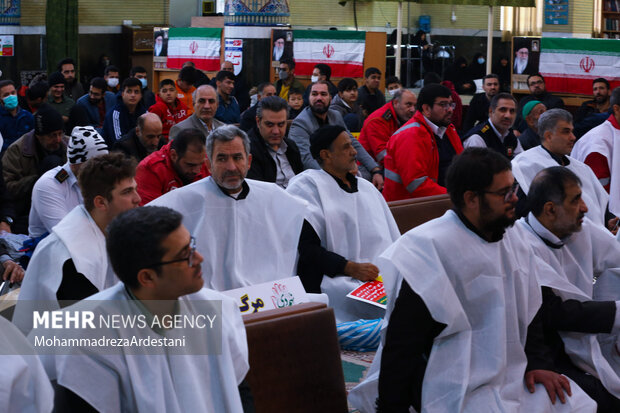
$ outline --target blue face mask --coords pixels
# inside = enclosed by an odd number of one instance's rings
[[[147,87],[148,83],[148,82],[146,78],[142,78],[140,79],[139,79],[142,85],[142,89],[145,89]]]
[[[18,105],[18,99],[16,95],[9,95],[3,99],[4,106],[7,110],[11,110],[15,109]]]
[[[484,64],[485,60],[485,59],[481,57],[477,59],[477,62],[480,64]]]

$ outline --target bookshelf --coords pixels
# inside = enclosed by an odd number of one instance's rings
[[[602,37],[607,38],[613,38],[620,39],[620,0],[603,0],[603,9],[601,18],[602,20]]]

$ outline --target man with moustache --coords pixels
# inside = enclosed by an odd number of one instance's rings
[[[324,125],[339,125],[346,128],[341,115],[337,111],[329,109],[331,98],[329,92],[329,84],[325,81],[319,80],[312,85],[309,99],[310,105],[302,110],[292,123],[289,133],[289,138],[293,140],[298,146],[305,169],[320,169],[318,162],[313,158],[310,149],[310,135],[320,127]],[[363,168],[362,176],[370,180],[380,191],[383,187],[383,178],[381,175],[381,169],[359,142],[357,139],[353,139],[353,145],[357,153],[357,158]]]
[[[527,129],[520,134],[518,138],[524,150],[528,150],[541,144],[541,137],[539,136],[538,125],[538,121],[540,117],[546,110],[545,105],[539,101],[533,100],[524,105],[522,112],[522,116],[527,124]]]
[[[105,80],[99,76],[91,80],[90,86],[88,94],[83,95],[77,100],[76,105],[85,109],[86,114],[88,121],[88,125],[94,127],[100,135],[103,133],[103,126],[106,113],[113,109],[116,103],[116,98],[114,94],[106,90],[107,88]],[[87,125],[79,125],[83,127]]]
[[[605,225],[605,217],[609,196],[591,169],[585,164],[577,159],[569,156],[576,140],[573,131],[572,115],[564,109],[552,109],[543,113],[539,118],[538,127],[542,137],[541,145],[524,152],[512,160],[513,173],[523,192],[517,208],[519,216],[525,215],[526,201],[531,183],[538,172],[548,167],[555,166],[562,166],[568,168],[580,178],[580,185],[583,192],[583,198],[588,206],[588,218],[597,225]]]
[[[148,112],[141,115],[138,119],[137,126],[125,135],[120,140],[115,143],[113,149],[124,153],[126,156],[135,158],[139,162],[157,150],[165,141],[162,131],[163,127],[160,117],[153,113]]]
[[[488,119],[490,102],[495,95],[499,92],[500,87],[498,74],[488,74],[483,77],[483,88],[484,92],[475,94],[470,102],[464,122],[462,127],[464,132],[471,130],[477,123],[484,122]]]
[[[390,137],[386,148],[387,152],[384,161],[385,186],[383,192],[384,198],[389,201],[442,194],[446,193],[445,184],[445,173],[454,156],[460,153],[463,149],[460,138],[451,122],[453,112],[455,105],[451,97],[451,91],[444,86],[437,84],[432,84],[424,87],[420,92],[416,106],[417,110],[413,117]]]
[[[517,115],[517,119],[515,122],[515,127],[519,132],[523,132],[527,127],[527,125],[521,116],[522,110],[527,103],[533,100],[541,101],[547,109],[558,108],[563,109],[565,105],[562,99],[546,91],[546,87],[544,77],[539,73],[528,76],[527,83],[529,90],[531,94],[520,99],[519,103],[519,107]]]
[[[456,157],[447,174],[447,186],[454,208],[440,217],[409,231],[382,253],[377,262],[383,276],[389,300],[385,319],[387,323],[381,355],[376,361],[379,365],[377,411],[406,412],[412,407],[419,411],[479,411],[482,405],[487,411],[553,411],[557,398],[564,404],[562,411],[593,412],[597,407],[578,386],[553,371],[553,366],[545,357],[542,322],[535,317],[542,300],[537,278],[543,271],[554,271],[542,260],[537,258],[521,231],[511,227],[516,220],[515,209],[517,186],[510,170],[510,163],[504,156],[487,148],[473,147]]]
[[[516,155],[524,151],[519,141],[513,132],[512,127],[515,122],[517,101],[511,94],[505,93],[500,93],[493,97],[490,103],[489,112],[489,118],[484,122],[479,124],[467,133],[463,138],[463,145],[465,148],[474,146],[481,147],[487,147],[501,153],[510,160]]]
[[[593,79],[593,95],[594,99],[583,102],[575,114],[575,135],[579,138],[593,128],[604,122],[610,109],[610,99],[611,91],[609,83],[606,79],[602,78]]]
[[[170,128],[169,137],[172,141],[179,132],[185,129],[198,129],[206,136],[215,129],[226,124],[214,118],[217,111],[218,105],[218,99],[216,90],[211,85],[200,85],[194,92],[192,96],[193,102],[193,114],[184,120],[176,124]]]
[[[207,153],[211,167],[211,176],[163,195],[148,205],[168,206],[183,214],[186,227],[196,238],[198,251],[205,257],[205,282],[207,287],[222,291],[294,276],[297,256],[297,246],[305,214],[305,202],[287,193],[280,187],[271,183],[245,179],[252,160],[250,152],[250,142],[245,132],[231,124],[215,129],[207,138]]]
[[[205,138],[201,131],[194,129],[183,129],[173,141],[167,144],[157,151],[150,154],[139,163],[136,173],[136,180],[142,201],[141,206],[168,192],[199,180],[209,175],[206,160]]]

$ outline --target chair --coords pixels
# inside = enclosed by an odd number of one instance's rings
[[[388,204],[401,233],[403,234],[411,229],[428,221],[441,216],[449,209],[453,206],[448,194],[439,195],[395,201],[388,202]]]

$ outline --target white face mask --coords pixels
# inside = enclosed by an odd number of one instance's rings
[[[388,90],[389,95],[393,97],[399,89],[391,89],[393,90]]]
[[[318,81],[319,80],[319,76],[312,75],[311,78],[311,82],[313,82],[313,83]]]
[[[119,79],[117,78],[109,78],[107,81],[108,86],[113,88],[117,86],[119,82]]]

